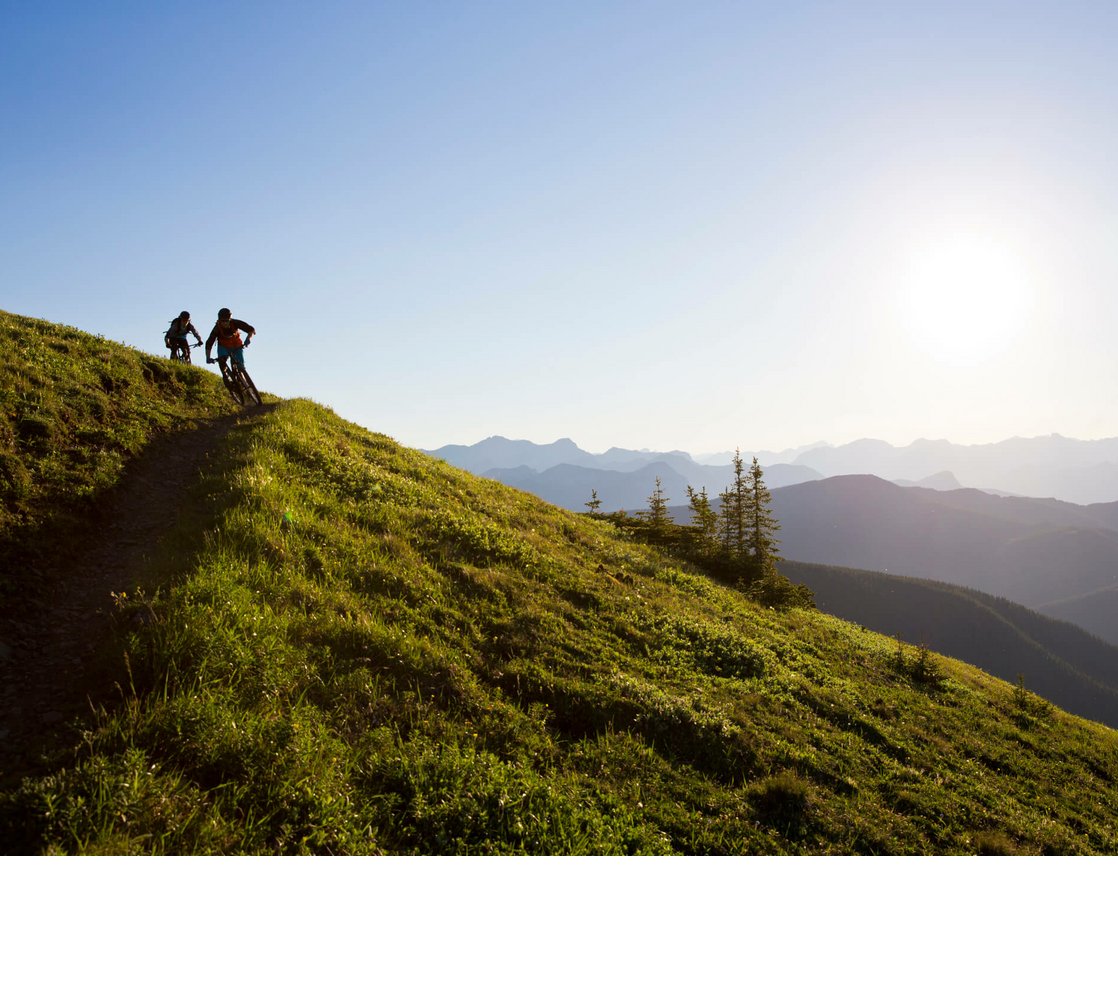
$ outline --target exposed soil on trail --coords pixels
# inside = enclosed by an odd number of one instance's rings
[[[97,705],[111,704],[126,693],[127,671],[96,662],[97,649],[109,630],[115,608],[113,594],[133,591],[146,560],[157,553],[166,528],[199,479],[205,461],[238,424],[275,406],[266,405],[157,439],[127,468],[119,484],[89,507],[88,522],[75,536],[60,544],[27,575],[28,594],[24,599],[3,601],[4,620],[0,623],[0,788],[13,784],[42,762],[42,755],[74,743]]]

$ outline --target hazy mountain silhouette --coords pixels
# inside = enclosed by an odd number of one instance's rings
[[[870,473],[889,480],[929,476],[949,470],[963,486],[1001,490],[1032,497],[1054,497],[1079,504],[1118,500],[1118,438],[1087,441],[1053,435],[1045,437],[1008,439],[998,443],[964,446],[941,440],[918,440],[906,447],[895,447],[882,441],[865,439],[840,446],[821,446],[801,453],[791,462],[811,467],[826,476]]]
[[[786,559],[884,572],[968,586],[1036,608],[1118,585],[1118,535],[1115,505],[1082,506],[1049,499],[1001,497],[969,489],[941,492],[918,488],[904,488],[872,476],[846,476],[773,490],[772,511],[781,524],[781,550]]]
[[[549,444],[542,445],[525,440],[512,440],[499,436],[493,436],[472,445],[448,445],[432,451],[424,451],[451,464],[481,475],[494,468],[512,468],[526,466],[538,471],[563,463],[590,466],[598,465],[594,455],[582,450],[570,439],[561,439]]]
[[[453,465],[534,494],[558,506],[577,511],[584,510],[593,490],[597,490],[604,511],[643,509],[659,476],[663,489],[673,504],[687,504],[686,487],[705,488],[713,498],[729,484],[734,470],[729,463],[701,464],[682,451],[660,452],[613,447],[602,454],[592,454],[580,449],[570,438],[545,445],[499,437],[491,437],[471,446],[451,445],[426,452]],[[766,467],[765,479],[771,488],[819,478],[817,471],[803,465],[775,464]]]
[[[1044,437],[1008,439],[997,443],[965,446],[942,440],[920,439],[905,447],[896,447],[880,440],[864,439],[838,446],[820,443],[779,452],[742,450],[746,464],[755,456],[767,472],[782,463],[805,470],[793,481],[788,474],[780,483],[790,483],[841,475],[873,474],[896,483],[946,490],[964,487],[1029,497],[1054,498],[1079,505],[1118,502],[1118,439],[1079,440],[1053,435]],[[705,485],[715,495],[725,486],[719,474],[710,482],[709,476],[695,471],[708,467],[727,469],[733,454],[727,452],[697,456],[681,451],[664,452],[613,448],[600,455],[581,450],[570,438],[543,445],[494,436],[471,446],[453,445],[425,452],[476,473],[527,466],[539,472],[563,464],[600,469],[630,471],[655,462],[666,462],[697,488]],[[642,501],[617,507],[640,508]],[[769,486],[779,486],[774,475]]]
[[[893,481],[899,486],[912,487],[919,487],[941,491],[956,490],[963,487],[951,471],[942,471],[917,481],[911,481],[903,479],[897,479]]]

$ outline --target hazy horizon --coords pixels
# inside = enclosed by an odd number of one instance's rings
[[[166,324],[185,307],[204,336],[222,305],[260,330],[247,359],[263,389],[318,400],[358,423],[423,449],[492,436],[574,437],[584,449],[779,450],[872,437],[903,447],[922,437],[969,445],[1054,433],[1085,440],[1118,436],[1118,414],[1109,403],[1117,357],[1118,188],[1111,179],[1118,141],[1118,7],[1106,3],[768,4],[735,2],[397,3],[97,5],[65,0],[13,7],[4,19],[10,44],[0,71],[0,103],[11,139],[0,162],[0,308],[67,324],[158,353]]]
[[[524,436],[492,433],[471,442],[440,443],[436,445],[419,447],[429,451],[452,445],[474,446],[491,439],[503,439],[513,442],[529,442],[543,447],[570,440],[582,451],[600,456],[612,449],[623,449],[635,452],[687,453],[697,459],[718,456],[732,456],[736,449],[747,449],[741,444],[721,449],[698,450],[681,447],[648,446],[632,447],[615,443],[598,448],[581,443],[576,436],[562,435],[551,439],[539,440]],[[965,447],[986,446],[1017,440],[1050,439],[1058,438],[1078,442],[1090,442],[1118,439],[1118,436],[1102,436],[1087,438],[1052,432],[1028,436],[1016,435],[981,443],[963,443],[944,437],[919,436],[908,442],[888,443],[896,449],[904,449],[919,443],[948,443],[952,445]],[[874,436],[860,436],[854,439],[841,442],[833,442],[823,439],[794,446],[765,448],[764,452],[779,453],[800,452],[819,447],[837,448],[864,441],[875,442],[889,442]],[[754,447],[752,452],[760,452],[762,447]]]

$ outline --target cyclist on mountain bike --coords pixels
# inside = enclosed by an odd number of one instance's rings
[[[199,346],[202,342],[201,337],[191,322],[190,312],[183,310],[177,318],[171,321],[169,328],[165,334],[165,344],[171,351],[171,358],[176,357],[176,351],[181,351],[183,361],[190,363],[189,346],[187,339],[188,333],[193,334]]]
[[[224,372],[228,360],[232,358],[233,362],[244,367],[243,348],[249,344],[256,331],[250,324],[238,319],[233,319],[229,308],[221,308],[217,320],[205,344],[206,360],[208,364],[214,363],[211,353],[214,343],[217,342],[218,356],[217,361]],[[246,332],[247,338],[242,342],[240,331]]]

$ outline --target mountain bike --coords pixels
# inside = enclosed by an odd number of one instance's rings
[[[222,377],[226,388],[237,403],[243,405],[251,403],[262,405],[262,400],[254,383],[244,367],[228,358],[221,367]]]
[[[174,340],[168,343],[170,351],[169,359],[182,363],[191,364],[190,349],[202,346],[200,342],[191,344],[184,339],[180,340]]]

